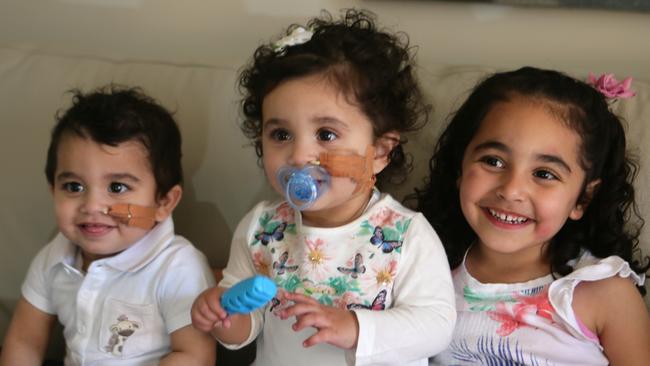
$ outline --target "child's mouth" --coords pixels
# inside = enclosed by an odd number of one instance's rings
[[[490,208],[487,209],[487,210],[491,216],[500,222],[512,225],[518,225],[523,224],[529,221],[529,219],[525,217],[511,214],[502,213]]]
[[[78,225],[80,229],[84,234],[91,235],[101,235],[109,231],[114,227],[109,225],[104,224],[90,223],[85,223],[83,224]]]

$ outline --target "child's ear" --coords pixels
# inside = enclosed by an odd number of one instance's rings
[[[175,185],[161,198],[158,201],[158,206],[156,210],[155,218],[156,222],[164,221],[168,217],[169,217],[179,202],[182,196],[182,187],[179,185]]]
[[[595,192],[601,182],[601,179],[596,179],[587,184],[584,191],[578,199],[576,205],[569,214],[569,218],[573,220],[579,220],[584,214],[589,204],[592,199]]]
[[[380,136],[375,142],[374,146],[375,150],[375,157],[373,161],[373,168],[374,174],[378,174],[389,164],[390,160],[389,156],[391,152],[400,142],[400,136],[399,132],[395,131],[389,131]]]

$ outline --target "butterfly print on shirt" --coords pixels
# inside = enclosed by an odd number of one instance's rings
[[[363,265],[363,257],[361,253],[357,253],[354,258],[353,268],[342,267],[344,266],[338,267],[337,266],[337,270],[345,274],[349,274],[352,278],[356,279],[359,274],[365,273],[366,269],[365,265]]]
[[[263,231],[255,235],[255,239],[260,240],[263,245],[267,245],[273,241],[281,241],[284,237],[284,231],[287,226],[287,222],[282,222],[270,232]]]
[[[355,303],[353,304],[348,304],[347,307],[349,309],[357,309],[380,310],[385,310],[385,304],[387,295],[387,291],[385,290],[381,290],[370,305],[360,304]]]
[[[294,272],[298,269],[298,265],[288,265],[286,264],[288,260],[288,252],[286,251],[280,256],[279,261],[274,261],[273,265],[273,269],[276,270],[277,275],[281,275],[285,273],[285,270],[289,272]]]
[[[391,253],[395,249],[399,248],[403,245],[401,240],[385,240],[383,230],[380,226],[376,226],[374,230],[374,234],[370,239],[370,243],[377,246],[381,248],[384,253]]]

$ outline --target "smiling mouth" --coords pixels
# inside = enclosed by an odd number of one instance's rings
[[[79,225],[80,229],[84,232],[91,234],[98,234],[103,233],[113,228],[114,227],[109,225],[103,224],[85,223]]]
[[[508,224],[515,225],[523,224],[529,221],[529,219],[525,217],[502,213],[492,209],[486,209],[490,215],[498,221],[504,223]]]

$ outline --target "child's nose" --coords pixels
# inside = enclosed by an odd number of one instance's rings
[[[522,201],[526,195],[527,187],[527,180],[524,174],[516,172],[510,172],[503,175],[503,177],[500,186],[498,187],[497,194],[502,199],[510,201]]]
[[[301,167],[305,165],[318,159],[318,150],[315,142],[311,141],[307,139],[296,139],[294,141],[288,163],[293,166]]]
[[[101,192],[90,190],[83,196],[83,202],[81,206],[81,211],[88,214],[93,213],[106,213],[108,208],[110,205],[106,197],[106,195]]]

